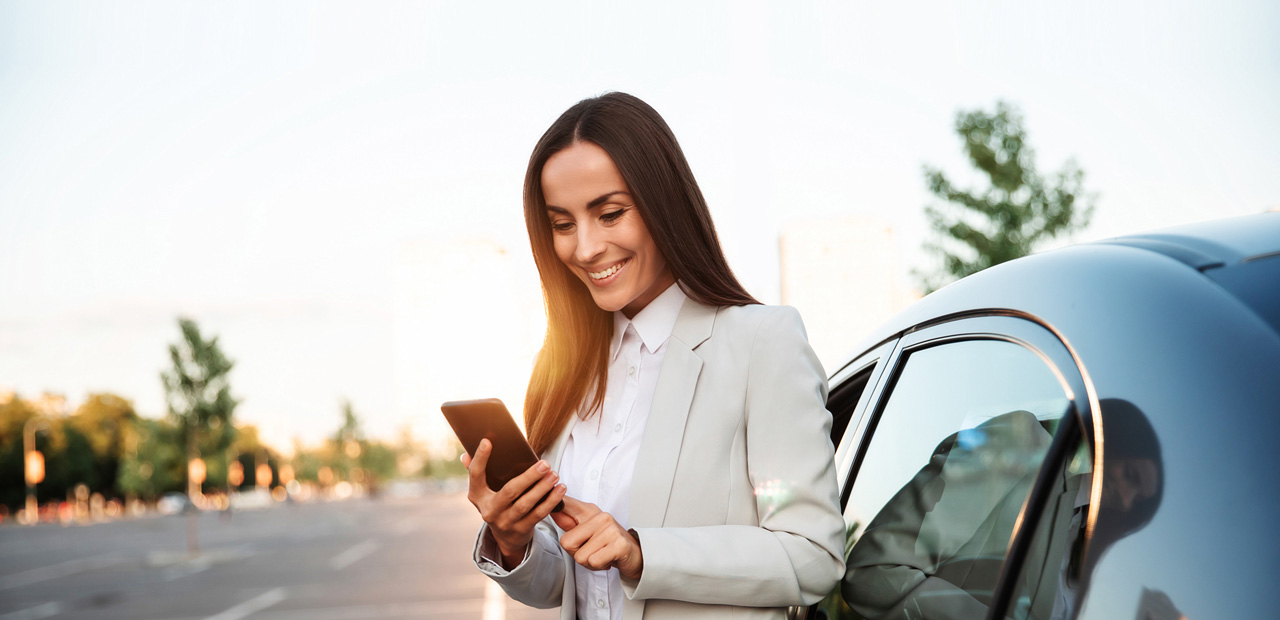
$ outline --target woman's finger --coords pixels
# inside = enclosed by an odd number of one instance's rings
[[[576,554],[576,552],[587,544],[589,540],[599,532],[607,521],[599,519],[588,519],[590,520],[578,521],[576,526],[569,529],[560,538],[561,546],[572,554]],[[566,498],[566,508],[568,505],[568,498]]]
[[[550,514],[555,523],[561,530],[568,531],[575,528],[579,523],[571,517],[570,517],[563,511]]]
[[[576,562],[585,567],[592,570],[604,570],[610,568],[613,562],[621,557],[619,549],[625,550],[625,542],[620,548],[618,531],[612,527],[604,527],[593,533],[592,537],[579,547],[577,551],[573,554]]]
[[[558,475],[554,472],[546,472],[538,482],[531,487],[513,503],[512,508],[519,517],[517,518],[522,519],[532,511],[540,502],[543,497],[552,490],[559,480]]]
[[[559,484],[552,488],[547,497],[531,510],[520,524],[521,527],[526,527],[531,528],[551,514],[555,507],[562,499],[567,489],[564,484]],[[559,520],[556,525],[560,525]]]
[[[625,539],[618,537],[614,537],[611,541],[589,556],[588,561],[589,566],[594,567],[600,567],[594,570],[603,570],[612,567],[619,560],[625,557],[628,549]]]
[[[584,522],[602,512],[600,508],[592,503],[581,501],[567,496],[564,498],[565,504],[564,512],[575,521],[579,523]]]
[[[565,533],[561,536],[559,541],[563,549],[572,555],[576,553],[581,546],[588,541],[592,533],[591,529],[588,524],[582,523],[578,523],[576,526],[566,529]]]
[[[474,459],[464,455],[464,462],[468,470],[469,485],[468,496],[471,502],[479,508],[486,497],[490,492],[485,481],[487,462],[491,446],[487,439],[482,439],[475,452]]]
[[[512,505],[532,486],[551,470],[545,461],[539,460],[524,472],[508,481],[497,493],[495,500],[504,505]]]
[[[482,481],[487,466],[488,459],[491,451],[491,443],[486,439],[482,439],[478,445],[474,455],[471,455],[466,462],[470,475],[474,480],[478,475]]]

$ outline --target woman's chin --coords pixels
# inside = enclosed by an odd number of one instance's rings
[[[626,305],[626,301],[617,295],[604,293],[598,294],[593,290],[593,300],[600,309],[609,312],[614,312],[622,309]]]

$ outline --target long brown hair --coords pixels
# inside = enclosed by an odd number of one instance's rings
[[[601,147],[615,163],[652,238],[685,293],[693,300],[711,306],[759,304],[738,282],[724,257],[707,205],[673,133],[655,109],[632,95],[614,92],[581,101],[562,114],[539,140],[531,156],[524,184],[524,212],[534,258],[539,271],[547,314],[547,334],[529,383],[523,411],[531,445],[539,455],[551,446],[573,413],[578,412],[589,394],[593,395],[585,410],[591,414],[600,408],[605,394],[609,349],[613,331],[612,314],[597,307],[584,283],[574,276],[556,255],[541,183],[542,168],[551,156],[578,141],[589,142]]]

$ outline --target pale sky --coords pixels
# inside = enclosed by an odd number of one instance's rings
[[[472,239],[493,240],[528,266],[519,190],[532,144],[558,114],[581,98],[620,89],[649,101],[671,124],[708,199],[731,264],[750,291],[765,302],[778,302],[777,235],[787,221],[870,213],[893,224],[905,267],[933,267],[918,248],[926,236],[922,163],[938,164],[962,180],[969,179],[952,126],[957,109],[988,108],[1001,98],[1020,107],[1042,171],[1055,170],[1074,156],[1099,199],[1093,223],[1076,242],[1280,206],[1280,5],[1274,2],[818,2],[643,2],[628,7],[600,2],[158,3],[18,2],[0,1],[0,385],[30,395],[51,390],[78,404],[90,391],[111,391],[132,399],[144,416],[164,413],[160,374],[180,314],[194,317],[237,362],[232,388],[243,401],[236,418],[261,425],[268,440],[319,439],[337,427],[339,397],[350,397],[376,436],[435,412],[396,411],[396,395],[411,380],[394,368],[397,249]],[[503,377],[502,385],[521,385],[527,376]]]

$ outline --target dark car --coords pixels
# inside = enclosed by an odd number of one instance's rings
[[[1280,604],[1280,331],[1280,213],[1272,212],[1068,247],[1001,264],[943,288],[916,303],[873,334],[829,381],[835,455],[848,536],[845,579],[823,602],[795,614],[811,618],[1030,618],[1147,619],[1272,618]]]

